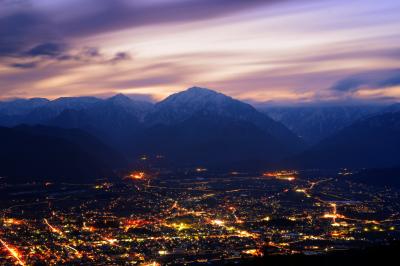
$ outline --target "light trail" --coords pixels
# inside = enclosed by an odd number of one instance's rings
[[[75,254],[77,258],[82,258],[83,256],[78,250],[66,244],[63,246],[73,251]]]
[[[24,261],[21,259],[21,255],[20,255],[19,251],[14,248],[9,246],[6,242],[1,239],[0,238],[0,243],[5,247],[12,257],[14,257],[17,262],[21,265],[26,265]]]
[[[64,233],[59,229],[54,227],[50,224],[46,218],[44,220],[45,223],[50,229],[53,233],[56,233],[62,236],[64,236]]]

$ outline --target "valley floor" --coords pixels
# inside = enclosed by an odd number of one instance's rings
[[[102,180],[92,184],[44,183],[12,185],[1,180],[0,189],[0,241],[3,248],[0,252],[0,265],[20,264],[25,265],[178,265],[226,264],[239,263],[250,265],[307,265],[330,265],[341,258],[351,261],[349,250],[356,256],[378,250],[377,246],[398,247],[392,242],[400,239],[400,190],[372,187],[357,183],[343,177],[346,173],[335,174],[288,171],[261,173],[215,173],[199,168],[184,172],[132,172],[127,178]]]

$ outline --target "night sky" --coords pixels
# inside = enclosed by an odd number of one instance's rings
[[[194,85],[214,89],[237,98],[254,102],[387,102],[400,100],[400,1],[396,0],[286,0],[66,0],[0,0],[0,98],[29,97],[49,97],[90,95],[102,97],[122,92],[143,99],[159,100],[172,93],[183,90]]]

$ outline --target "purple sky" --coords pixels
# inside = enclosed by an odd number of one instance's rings
[[[54,98],[62,96],[94,95],[105,96],[117,93],[125,93],[158,100],[172,93],[194,85],[211,88],[241,99],[256,102],[318,102],[399,101],[400,95],[400,1],[394,0],[285,0],[75,0],[0,0],[0,98],[27,97],[43,97]]]

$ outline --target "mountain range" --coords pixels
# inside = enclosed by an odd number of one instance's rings
[[[157,103],[137,101],[121,94],[105,99],[90,97],[66,97],[53,100],[38,98],[0,102],[0,126],[10,135],[28,134],[30,138],[36,137],[60,140],[70,142],[71,146],[91,157],[92,165],[105,165],[104,172],[123,166],[142,155],[165,157],[163,162],[177,167],[198,166],[233,168],[255,168],[262,169],[282,166],[299,168],[374,167],[400,167],[400,158],[398,160],[400,111],[399,105],[383,106],[278,107],[257,109],[246,103],[209,89],[194,87],[184,91],[176,93]],[[71,138],[69,130],[78,130],[85,140],[80,137]],[[15,154],[22,147],[15,139]],[[109,163],[98,163],[105,160],[107,154],[111,154]],[[26,146],[36,150],[38,146]],[[0,176],[6,172],[0,168]],[[103,147],[100,152],[94,148]]]
[[[352,105],[348,106],[331,106],[277,106],[260,108],[260,111],[283,124],[302,138],[309,144],[312,145],[336,133],[345,127],[350,125],[358,120],[386,109],[385,107],[378,105],[366,105],[356,106]],[[387,111],[396,108],[394,107],[387,108]]]
[[[200,164],[216,164],[239,163],[255,161],[260,161],[266,163],[281,159],[302,149],[303,141],[280,123],[259,112],[252,106],[211,90],[195,87],[182,92],[171,95],[164,100],[156,104],[152,110],[145,118],[145,126],[142,144],[139,149],[145,152],[166,154],[174,161],[182,162],[187,161],[196,162]]]
[[[289,163],[296,167],[309,168],[338,168],[342,167],[355,168],[385,168],[400,167],[400,112],[383,112],[358,120],[351,125],[340,130],[335,134],[323,140],[314,146],[294,158],[291,158]]]
[[[41,125],[49,128],[68,129],[77,129],[102,142],[116,153],[122,154],[127,160],[143,155],[155,156],[160,155],[169,162],[177,166],[202,165],[220,166],[224,165],[246,166],[258,164],[264,164],[268,165],[300,151],[305,147],[301,139],[280,123],[273,120],[250,105],[209,89],[194,87],[185,91],[171,95],[164,100],[155,104],[133,100],[126,96],[119,94],[107,99],[100,99],[92,97],[80,97],[60,98],[52,101],[37,98],[33,99],[9,101],[0,103],[0,125],[14,129],[20,125],[32,126]]]

